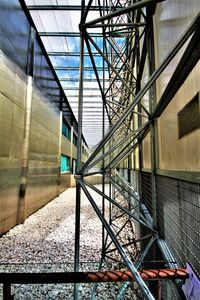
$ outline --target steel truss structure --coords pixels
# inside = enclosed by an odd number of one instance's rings
[[[165,241],[159,237],[157,218],[157,206],[155,177],[156,163],[156,146],[155,142],[156,134],[156,120],[162,113],[200,58],[200,13],[193,21],[158,68],[155,68],[154,45],[153,17],[157,3],[163,0],[90,0],[86,3],[82,0],[82,6],[29,6],[28,9],[57,10],[77,10],[81,9],[80,36],[80,64],[79,95],[78,138],[77,147],[78,151],[76,181],[76,213],[75,236],[75,260],[73,273],[24,273],[0,274],[0,280],[3,284],[4,299],[11,299],[11,284],[20,283],[75,283],[74,299],[79,299],[78,282],[126,281],[119,292],[116,299],[122,299],[129,281],[135,280],[146,299],[159,299],[159,292],[145,281],[152,279],[157,281],[166,278],[170,279],[187,278],[188,274],[185,269],[179,269],[170,253]],[[90,58],[102,100],[102,139],[83,166],[82,161],[82,132],[84,105],[84,72],[88,67],[84,67],[84,60],[86,56]],[[80,262],[80,238],[81,190],[83,190],[97,215],[102,223],[102,256],[99,265],[99,272],[79,272]],[[134,159],[135,150],[139,153],[139,168],[141,168],[141,150],[143,138],[150,132],[151,138],[151,182],[152,216],[144,205],[143,200],[133,187],[131,183],[131,169]],[[156,81],[165,69],[183,46],[185,46],[183,54],[160,99],[156,99]],[[119,270],[106,272],[101,270],[104,261],[110,261],[118,265],[118,261],[127,270],[123,271]],[[91,184],[86,177],[101,174],[102,178],[102,190]],[[79,33],[42,32],[40,36],[79,36]],[[140,236],[129,235],[124,238],[124,229],[133,226],[140,229]],[[158,270],[159,264],[157,253],[158,247],[168,268]],[[98,207],[92,194],[91,190],[102,196],[102,206]],[[145,261],[150,255],[151,270],[144,270],[143,266]],[[99,17],[88,21],[89,11],[99,12]],[[128,172],[126,178],[120,173],[120,167],[124,164]],[[145,72],[148,68],[148,80],[144,83]],[[106,193],[105,184],[109,184],[109,193]],[[105,209],[107,201],[109,205],[109,212]],[[57,68],[65,71],[65,65]],[[22,6],[26,12],[27,8],[24,3]],[[91,298],[95,297],[95,287]]]
[[[173,267],[167,254],[165,242],[159,238],[159,233],[157,229],[155,170],[156,166],[155,155],[156,150],[155,137],[155,128],[156,120],[162,113],[199,59],[200,42],[198,28],[200,20],[198,15],[159,67],[155,70],[153,30],[153,16],[156,5],[159,1],[151,0],[131,1],[127,0],[97,1],[99,9],[99,18],[87,22],[87,16],[94,2],[90,0],[86,6],[83,0],[80,28],[80,74],[79,97],[79,113],[78,170],[76,176],[76,217],[75,240],[75,272],[79,271],[80,218],[80,204],[81,198],[80,191],[83,190],[103,225],[102,234],[103,238],[101,267],[103,261],[107,260],[118,261],[111,254],[118,252],[119,256],[137,282],[146,299],[154,299],[158,297],[153,289],[145,283],[139,271],[149,253],[154,261],[159,260],[156,254],[158,245],[169,266]],[[81,164],[81,143],[82,121],[84,98],[83,94],[84,86],[84,60],[85,54],[90,56],[91,61],[102,98],[102,116],[103,120],[102,133],[103,138],[84,165]],[[151,135],[151,165],[153,213],[150,215],[138,194],[131,185],[130,171],[133,154],[137,148],[140,153],[143,139],[149,131]],[[188,41],[189,41],[180,61],[161,98],[156,100],[156,81],[181,48]],[[124,228],[129,225],[130,220],[139,225],[141,234],[139,238],[122,241],[121,234]],[[97,174],[102,174],[102,190],[89,183],[86,178]],[[90,189],[102,196],[102,208],[98,207],[93,196],[91,195]],[[126,180],[118,171],[123,163],[127,165],[128,172]],[[100,75],[99,62],[94,59],[98,52],[102,60],[103,75]],[[128,284],[124,284],[116,299],[121,299]],[[145,66],[148,65],[149,79],[144,85]],[[110,203],[109,218],[105,212],[105,200]],[[140,255],[132,250],[142,243]],[[95,39],[91,32],[98,28],[99,37]],[[105,183],[109,183],[110,189],[109,195],[105,193]],[[124,220],[119,223],[123,224],[120,228],[115,225],[118,219]],[[78,299],[78,286],[75,286],[75,299]],[[109,129],[104,126],[106,117],[109,121]]]

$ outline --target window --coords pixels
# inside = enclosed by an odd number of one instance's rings
[[[77,148],[77,137],[74,133],[73,136],[73,143]]]
[[[73,159],[73,173],[74,175],[77,171],[77,160],[75,159]]]
[[[199,93],[195,95],[195,96],[178,114],[178,125],[179,135],[179,139],[186,135],[190,133],[194,130],[198,128],[200,128],[200,100]]]
[[[62,125],[62,133],[66,138],[70,140],[71,135],[71,131],[70,126],[63,122]]]
[[[68,156],[61,154],[61,173],[67,172],[70,171],[70,158]]]

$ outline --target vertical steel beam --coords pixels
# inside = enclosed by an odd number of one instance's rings
[[[157,161],[156,156],[157,154],[156,149],[157,151],[156,142],[157,144],[156,135],[156,120],[157,119],[153,118],[150,127],[150,141],[151,163],[151,194],[152,208],[153,228],[156,229],[157,227],[157,202],[156,179],[156,172],[157,164],[156,166]],[[154,39],[153,16],[155,11],[155,7],[147,8],[147,22],[148,26],[146,27],[147,33],[147,51],[149,71],[150,77],[155,70],[155,58]],[[150,87],[149,96],[149,105],[150,115],[154,112],[156,104],[156,87],[155,83]],[[150,282],[149,287],[152,293],[156,299],[160,300],[159,293],[159,282]],[[155,243],[149,252],[149,256],[155,261],[157,260],[157,248]]]
[[[84,70],[83,72],[84,64],[84,37],[85,33],[80,24],[80,62],[79,83],[79,92],[78,113],[78,131],[77,152],[77,174],[79,174],[81,168],[82,146],[82,128],[83,106],[83,82]],[[79,254],[80,248],[80,218],[81,196],[81,187],[78,180],[76,180],[76,201],[75,222],[75,248],[74,267],[74,271],[77,272],[79,271],[80,259],[80,252]],[[74,290],[74,300],[78,300],[79,296],[79,285],[75,283]],[[85,5],[85,1],[83,0],[82,1],[82,2],[81,22],[83,17]]]
[[[153,119],[150,126],[150,136],[151,158],[151,168],[152,190],[152,210],[153,224],[156,229],[157,227],[157,221],[156,194],[157,196],[156,187],[156,174],[155,176],[156,170],[156,137],[155,133],[156,129],[155,127],[156,125],[156,121],[157,120]],[[147,50],[148,56],[149,70],[150,76],[152,75],[155,70],[155,60],[154,41],[153,20],[152,14],[148,9],[147,12],[147,24],[148,22],[147,31]],[[156,88],[155,83],[150,87],[149,100],[150,114],[152,114],[155,108],[156,104]]]
[[[103,92],[102,111],[102,139],[104,138],[105,134],[105,110],[104,106],[105,96],[105,62],[103,59],[103,88],[102,86]],[[105,229],[103,223],[102,225],[102,260],[104,259],[105,255]],[[102,177],[102,193],[105,194],[105,175],[103,172]],[[102,210],[103,216],[105,219],[105,200],[103,195],[102,197]],[[103,40],[103,53],[105,54],[106,51],[105,46],[105,37]],[[104,171],[105,165],[105,161],[103,158],[102,163],[102,168]],[[105,4],[105,0],[103,2],[103,16],[105,13],[105,9],[104,11]],[[102,155],[106,154],[105,153],[105,147],[103,147],[102,151]],[[105,30],[103,28],[103,34],[105,34]],[[99,5],[100,7],[100,2]],[[108,110],[107,111],[108,113]]]
[[[3,300],[11,300],[13,299],[11,293],[11,284],[9,283],[5,283],[4,281],[3,286]]]

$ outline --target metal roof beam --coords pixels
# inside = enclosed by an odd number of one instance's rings
[[[60,51],[62,52],[47,52],[49,56],[76,56],[80,57],[80,53],[78,52],[64,52]],[[92,56],[96,56],[100,57],[100,54],[97,52],[92,54],[94,55]],[[84,56],[89,56],[89,54],[87,53],[85,53]]]
[[[67,11],[81,11],[81,6],[79,5],[28,5],[27,7],[30,11],[33,10],[48,10]],[[93,11],[99,11],[99,6],[92,5],[94,6],[90,6],[90,10]],[[112,10],[112,11],[117,9],[116,8],[115,6],[110,7],[108,6],[104,8],[107,10],[113,9]]]
[[[64,66],[56,66],[53,68],[57,71],[58,70],[75,70],[79,71],[80,68],[79,67],[71,66],[70,67]],[[84,67],[84,71],[93,71],[95,70],[91,67]],[[99,71],[103,71],[103,68],[101,67],[97,67],[98,72]]]
[[[70,78],[72,79],[68,78],[61,78],[58,80],[63,81],[69,82],[67,81],[72,82],[79,82],[79,78]],[[95,79],[84,78],[84,82],[97,82],[97,80]],[[104,81],[109,82],[109,79],[105,79]],[[100,79],[100,81],[103,81],[103,79]],[[67,89],[66,87],[65,91]],[[52,79],[47,79],[50,80]]]
[[[130,12],[134,10],[142,8],[147,6],[150,5],[158,3],[163,1],[165,0],[142,0],[126,7],[120,8],[121,9],[116,9],[115,11],[105,15],[101,17],[84,24],[84,27],[88,28],[89,27],[98,23],[102,23],[103,22],[119,16]]]
[[[80,37],[80,33],[78,32],[39,32],[39,34],[42,38],[44,36],[51,37]],[[90,33],[91,36],[96,37],[101,37],[102,39],[102,34],[100,33]]]

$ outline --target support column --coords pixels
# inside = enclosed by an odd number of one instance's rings
[[[82,176],[79,173],[81,169],[82,144],[82,126],[83,104],[83,78],[84,74],[83,70],[84,64],[84,44],[85,32],[80,23],[80,64],[79,85],[79,93],[78,114],[78,131],[77,152],[77,172],[76,176],[80,178]],[[80,218],[81,196],[81,188],[80,184],[78,180],[76,180],[76,195],[75,228],[75,246],[74,267],[74,271],[77,272],[79,271],[80,261],[80,256],[79,252],[80,248]],[[75,284],[74,289],[74,300],[78,300],[79,296],[79,284]],[[82,10],[81,23],[83,16],[84,12],[85,2],[86,1],[82,0]]]
[[[156,181],[156,136],[155,132],[156,130],[155,125],[156,127],[156,121],[154,117],[150,125],[150,140],[151,162],[151,190],[152,206],[152,210],[153,228],[157,230],[157,202]],[[148,22],[148,26],[147,31],[148,29],[147,40],[147,47],[149,63],[149,71],[150,77],[155,70],[155,57],[154,42],[153,19],[153,15],[155,11],[155,7],[148,10],[147,14]],[[155,83],[150,87],[149,102],[149,109],[151,115],[153,113],[156,105],[156,88]],[[154,282],[149,282],[149,287],[155,299],[160,299],[160,292],[161,286],[159,280]],[[150,254],[154,262],[158,259],[157,250],[157,246],[155,242],[150,253]],[[155,267],[155,265],[151,267]]]
[[[9,283],[5,283],[4,281],[3,286],[3,300],[11,300],[13,299],[11,293],[11,284]]]
[[[33,86],[33,77],[34,55],[34,48],[35,30],[31,27],[29,39],[29,48],[27,60],[27,71],[28,77],[27,75],[26,97],[25,111],[24,134],[23,147],[22,160],[22,164],[20,184],[19,193],[18,211],[17,216],[17,223],[19,224],[24,222],[26,215],[26,209],[25,200],[27,185],[28,174],[29,154],[30,135],[31,117],[32,104]]]

